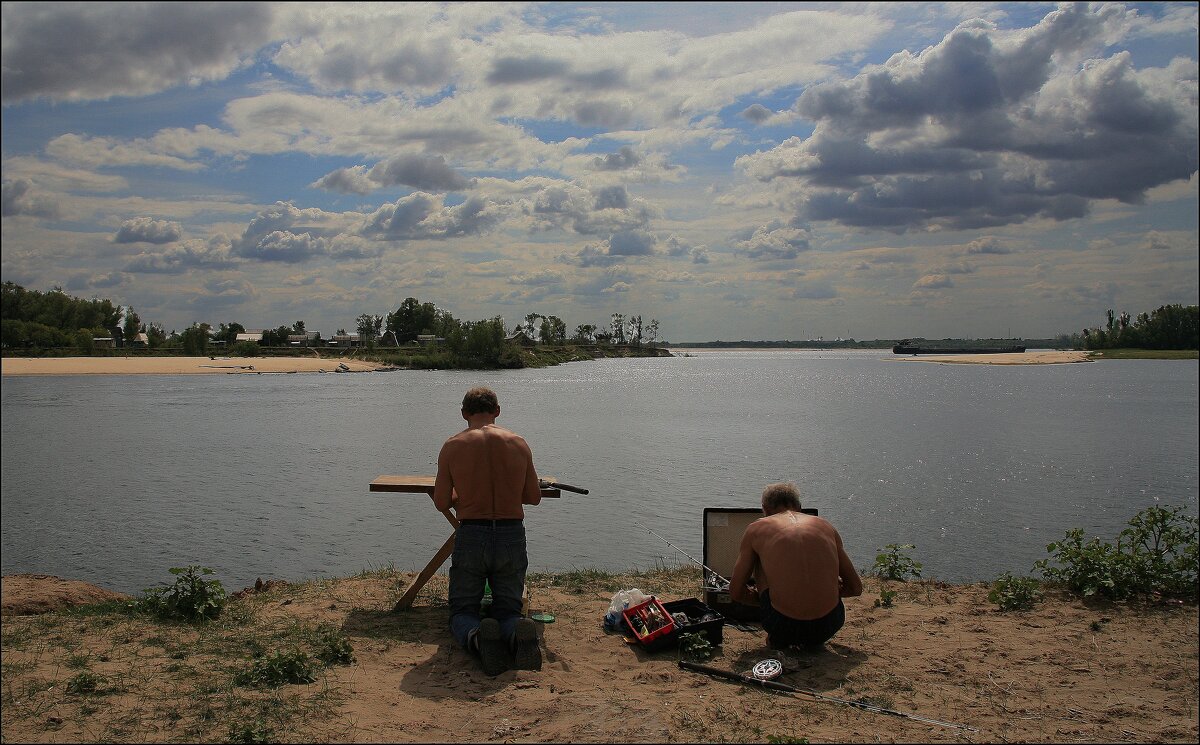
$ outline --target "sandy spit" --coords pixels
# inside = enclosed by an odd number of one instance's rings
[[[1091,361],[1090,353],[1085,351],[1039,351],[1035,352],[988,354],[933,355],[923,356],[897,356],[891,359],[912,362],[927,362],[949,364],[1029,365],[1077,363]]]

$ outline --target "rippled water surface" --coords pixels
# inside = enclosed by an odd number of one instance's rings
[[[497,389],[503,410],[499,423],[527,437],[540,472],[592,490],[588,496],[569,494],[526,511],[532,570],[623,569],[687,560],[633,522],[646,524],[695,557],[701,556],[704,507],[756,507],[764,484],[787,480],[799,484],[804,502],[837,525],[856,564],[867,568],[885,543],[912,543],[927,576],[956,581],[990,580],[1004,570],[1027,575],[1048,544],[1076,526],[1110,541],[1136,511],[1157,503],[1197,508],[1197,364],[1193,361],[1114,361],[1086,364],[1010,367],[900,362],[878,352],[708,351],[669,359],[597,360],[538,370],[479,372],[448,371],[321,375],[105,376],[2,379],[2,573],[35,572],[80,579],[130,593],[171,580],[166,568],[196,563],[212,567],[230,590],[252,584],[256,577],[300,580],[389,566],[418,571],[449,535],[449,526],[424,495],[370,493],[367,484],[380,474],[433,474],[441,442],[464,425],[457,411],[466,388],[481,383]]]

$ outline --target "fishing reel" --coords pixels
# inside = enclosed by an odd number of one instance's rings
[[[730,584],[729,580],[710,570],[706,573],[705,586],[706,591],[723,593],[729,591]]]
[[[781,661],[776,659],[765,659],[755,664],[751,670],[751,674],[755,679],[764,681],[773,680],[781,676],[783,672],[783,666]]]

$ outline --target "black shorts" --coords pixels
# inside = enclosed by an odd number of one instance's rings
[[[796,620],[775,610],[770,603],[769,591],[761,591],[760,600],[763,613],[762,624],[768,635],[768,643],[771,648],[782,649],[792,645],[808,647],[819,647],[831,638],[845,623],[845,608],[840,598],[836,607],[822,618],[810,620]]]

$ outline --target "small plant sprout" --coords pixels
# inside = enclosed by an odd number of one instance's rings
[[[219,616],[227,600],[226,593],[219,580],[204,578],[214,573],[211,568],[197,566],[189,566],[185,568],[175,567],[168,570],[178,577],[173,585],[147,589],[141,601],[141,608],[162,618],[190,621],[212,620]]]
[[[707,638],[707,632],[702,630],[694,633],[685,633],[680,636],[679,643],[680,654],[683,659],[693,662],[704,662],[709,660],[714,656],[714,651]]]
[[[1018,577],[1006,572],[994,582],[988,596],[988,600],[997,604],[1002,611],[1031,609],[1041,597],[1038,580],[1027,577]]]
[[[884,552],[877,555],[873,567],[874,573],[883,580],[896,581],[906,581],[911,578],[916,579],[921,577],[922,564],[913,560],[904,551],[917,548],[912,544],[888,544],[880,551]]]

